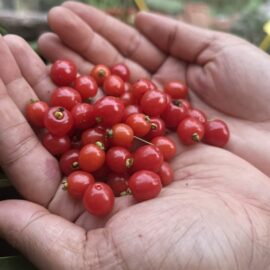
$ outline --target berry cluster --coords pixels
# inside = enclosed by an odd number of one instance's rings
[[[168,162],[176,156],[176,145],[173,140],[165,136],[168,131],[176,131],[182,143],[186,145],[193,145],[201,141],[220,147],[225,146],[229,138],[229,131],[227,125],[221,120],[207,121],[205,114],[201,111],[192,107],[188,100],[188,87],[179,81],[172,81],[166,84],[162,92],[150,79],[141,79],[133,84],[129,83],[130,71],[124,64],[118,64],[110,68],[104,65],[95,65],[89,75],[78,75],[76,66],[72,62],[64,60],[58,60],[51,67],[51,79],[58,87],[52,94],[49,104],[42,101],[33,101],[27,105],[26,112],[27,118],[31,126],[46,129],[41,141],[48,151],[59,159],[59,165],[62,172],[67,178],[62,184],[72,198],[82,199],[85,207],[92,215],[101,216],[109,214],[113,209],[115,197],[130,194],[139,202],[157,197],[163,186],[169,185],[173,180],[173,171]],[[104,97],[96,99],[99,87],[103,89]]]

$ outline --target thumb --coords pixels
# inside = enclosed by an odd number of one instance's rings
[[[0,201],[0,237],[4,238],[12,245],[19,250],[32,262],[40,269],[66,269],[81,269],[80,267],[83,263],[84,246],[86,239],[86,232],[77,226],[57,216],[51,214],[44,208],[38,205],[29,202],[16,200],[11,200],[7,201]]]

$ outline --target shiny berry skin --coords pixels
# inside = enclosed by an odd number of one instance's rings
[[[110,142],[115,146],[119,146],[127,148],[130,148],[133,142],[134,137],[134,133],[131,127],[125,124],[121,123],[114,125],[111,130],[108,131],[108,135],[106,135],[110,138]]]
[[[52,135],[61,137],[69,133],[73,127],[74,121],[72,116],[70,112],[64,108],[60,107],[53,107],[49,109],[45,115],[44,120],[44,125]]]
[[[157,147],[150,145],[146,145],[138,148],[133,155],[134,162],[132,168],[133,171],[147,170],[155,172],[158,172],[164,160],[163,156],[159,149]]]
[[[171,166],[167,162],[163,162],[163,163],[158,174],[160,177],[163,188],[164,187],[172,183],[174,179],[174,174]]]
[[[123,116],[124,110],[124,105],[122,101],[119,98],[110,96],[105,96],[97,101],[94,105],[96,122],[102,125],[103,126],[109,127],[113,126],[113,125],[121,122]]]
[[[149,117],[144,114],[138,113],[136,114],[132,114],[127,118],[125,123],[132,128],[133,131],[135,136],[142,137],[143,137],[146,135],[147,135],[151,128],[151,122]]]
[[[131,92],[132,88],[130,83],[129,82],[125,82],[125,92]]]
[[[142,97],[140,100],[140,107],[143,112],[147,115],[151,117],[157,117],[161,115],[163,113],[167,106],[167,99],[165,95],[165,94],[160,91],[156,90],[150,90],[152,91],[147,91]]]
[[[110,173],[108,176],[107,183],[111,188],[112,189],[115,196],[117,197],[121,196],[121,193],[126,192],[128,188],[128,179],[129,179],[128,175],[122,174]]]
[[[158,174],[155,173],[151,171],[146,170],[142,170],[133,174],[130,178],[128,184],[133,196],[137,202],[145,201],[151,199],[152,199],[158,196],[162,188],[161,180]]]
[[[48,104],[46,102],[40,101],[33,101],[26,106],[26,117],[31,126],[36,127],[43,128],[44,126],[44,117],[49,108]]]
[[[136,105],[128,105],[124,110],[123,116],[122,119],[123,122],[126,122],[126,119],[131,115],[137,113],[141,113],[141,112],[140,108]]]
[[[164,160],[168,161],[175,157],[176,153],[176,143],[171,139],[167,137],[163,136],[158,136],[160,137],[154,137],[156,138],[152,139],[151,143],[157,147],[161,152],[163,154]]]
[[[67,178],[67,190],[70,196],[75,199],[82,199],[85,192],[87,188],[95,183],[95,181],[94,177],[90,174],[86,172],[82,171],[78,171],[71,173]]]
[[[161,117],[164,121],[166,125],[166,127],[172,129],[176,129],[181,121],[187,117],[188,113],[188,109],[186,105],[180,100],[175,100],[169,104],[166,108]]]
[[[90,104],[86,103],[81,103],[74,106],[71,112],[72,115],[74,120],[74,128],[82,130],[86,130],[86,129],[90,128],[95,125],[96,121],[95,122],[94,106]]]
[[[103,183],[96,183],[94,184],[89,186],[86,190],[83,197],[83,204],[86,210],[91,214],[95,216],[105,216],[107,215],[113,210],[115,198],[112,190],[107,184]]]
[[[208,121],[205,125],[205,134],[204,141],[208,144],[213,145],[219,147],[223,147],[228,143],[230,135],[229,129],[226,123],[221,120],[211,120],[213,121]]]
[[[107,77],[111,75],[111,73],[110,69],[106,66],[101,64],[94,66],[92,70],[91,71],[90,75],[94,78],[98,85],[101,86],[103,85],[104,81]]]
[[[79,170],[79,165],[78,161],[79,157],[79,150],[77,149],[71,149],[63,154],[60,159],[59,164],[60,169],[63,174],[67,176],[73,172]]]
[[[96,96],[98,90],[98,86],[95,80],[92,76],[86,75],[80,75],[82,76],[77,77],[75,81],[74,88],[76,90],[79,92],[83,100],[88,100],[93,97]]]
[[[57,156],[62,154],[66,152],[70,149],[71,144],[70,140],[68,136],[58,137],[56,137],[52,135],[49,133],[47,133],[43,138],[42,142],[44,146],[52,155],[56,155]]]
[[[70,87],[60,87],[56,89],[55,90],[51,95],[50,104],[52,106],[58,106],[66,108],[67,110],[71,110],[74,106],[82,102],[81,96],[80,96],[79,92],[74,89]]]
[[[197,109],[190,109],[188,112],[188,116],[196,119],[200,121],[202,124],[206,124],[207,120],[206,115],[201,111]]]
[[[120,98],[123,102],[125,106],[128,106],[133,104],[134,102],[133,96],[132,92],[124,92],[120,97]]]
[[[177,131],[178,135],[181,140],[183,144],[188,145],[193,145],[199,142],[203,139],[205,131],[204,125],[198,120],[194,118],[188,117],[187,116],[179,125]]]
[[[179,81],[172,81],[165,84],[164,88],[164,92],[170,95],[172,99],[184,99],[187,97],[188,93],[188,88],[186,85]]]
[[[103,87],[104,92],[107,96],[111,96],[120,97],[125,91],[124,81],[118,76],[116,75],[110,75],[104,80]]]
[[[121,77],[122,80],[126,82],[129,81],[130,76],[130,72],[128,68],[125,64],[117,64],[113,66],[110,69],[112,74]]]
[[[109,169],[114,172],[117,173],[123,173],[127,172],[130,167],[131,167],[133,163],[133,159],[130,157],[132,156],[130,152],[125,148],[116,146],[109,149],[106,154],[106,163]]]
[[[154,90],[157,88],[155,86],[150,80],[146,79],[140,79],[132,85],[132,91],[134,99],[135,102],[139,103],[141,98],[147,91]]]
[[[96,144],[94,143],[99,142],[103,143],[106,149],[109,147],[109,139],[108,141],[106,130],[102,128],[96,127],[87,130],[83,132],[81,137],[83,146],[84,145],[91,144]]]
[[[56,85],[61,86],[69,86],[76,78],[77,73],[77,69],[75,65],[70,61],[66,60],[57,60],[52,66],[50,71],[50,75],[52,80]]]
[[[163,136],[165,133],[165,125],[164,121],[160,118],[151,118],[151,128],[148,134],[147,134],[145,138],[148,140],[150,140],[154,138],[154,137]]]
[[[101,168],[103,165],[105,161],[105,153],[100,147],[95,144],[87,144],[89,145],[85,145],[80,151],[79,156],[79,165],[81,169],[82,170],[88,172],[94,172]]]

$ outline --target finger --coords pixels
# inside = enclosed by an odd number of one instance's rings
[[[29,202],[12,200],[13,201],[0,201],[0,235],[18,249],[25,255],[40,269],[83,269],[84,257],[83,259],[84,250],[84,246],[86,239],[85,231],[77,226],[57,216],[50,214],[47,210],[42,207]]]
[[[87,23],[91,28],[102,36],[115,46],[120,52],[124,56],[131,59],[140,64],[150,71],[155,72],[165,59],[165,55],[155,46],[135,29],[131,27],[95,8],[86,4],[69,1],[62,5],[75,13]]]
[[[195,27],[173,19],[164,16],[143,12],[142,12],[137,15],[136,20],[136,27],[158,47],[162,50],[176,57],[186,61],[191,62],[200,61],[200,57],[202,53],[218,36],[216,32]]]
[[[8,96],[7,91],[2,81],[0,81],[0,117],[1,121],[0,130],[0,163],[3,168],[11,180],[17,190],[26,198],[30,200],[44,205],[48,204],[56,190],[60,180],[60,175],[57,162],[44,148],[39,142],[33,131],[11,98]]]
[[[4,39],[12,53],[14,58],[17,63],[21,73],[30,86],[32,87],[37,95],[41,100],[48,101],[52,92],[55,88],[55,86],[52,82],[49,76],[49,72],[46,66],[39,56],[37,55],[26,41],[20,37],[15,35],[6,35]]]
[[[79,73],[84,74],[89,74],[93,66],[89,61],[87,61],[82,57],[78,54],[64,45],[56,34],[50,33],[44,33],[46,34],[42,34],[38,41],[38,47],[41,53],[45,58],[51,62],[53,62],[58,59],[66,59],[71,61],[77,66],[78,70]]]
[[[136,63],[130,60],[125,58],[106,40],[96,33],[81,19],[74,13],[67,9],[63,7],[57,7],[52,9],[49,13],[48,17],[48,21],[51,28],[60,38],[64,44],[87,60],[94,64],[98,64],[102,63],[111,66],[117,63],[125,63],[136,77],[149,77],[149,72]],[[66,31],[67,28],[70,31]]]

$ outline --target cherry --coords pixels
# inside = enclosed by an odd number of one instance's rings
[[[229,129],[226,123],[221,120],[215,119],[217,120],[208,121],[205,125],[205,134],[204,141],[209,144],[219,147],[223,147],[228,143],[230,135]]]
[[[141,112],[140,108],[136,105],[128,105],[124,110],[123,116],[122,119],[123,122],[126,122],[126,119],[131,115],[137,113],[141,113]]]
[[[104,80],[103,87],[104,92],[107,96],[111,96],[120,97],[125,91],[124,81],[118,76],[116,75],[110,75]]]
[[[186,85],[179,81],[170,81],[172,82],[168,82],[164,87],[164,92],[170,95],[172,99],[184,99],[186,98],[188,93],[188,89]]]
[[[132,91],[134,99],[135,102],[139,103],[141,98],[147,91],[154,90],[156,89],[156,87],[150,80],[146,79],[140,79],[132,85]]]
[[[128,175],[124,174],[122,174],[110,173],[108,176],[107,184],[110,186],[113,191],[114,195],[117,197],[121,196],[121,194],[127,192],[128,186],[128,179],[129,179]]]
[[[107,66],[100,64],[95,66],[94,66],[92,70],[90,75],[94,78],[98,85],[101,86],[103,85],[104,81],[107,77],[111,75],[111,71],[110,70]]]
[[[138,148],[135,152],[133,156],[134,162],[132,169],[135,171],[146,170],[157,172],[159,171],[164,159],[162,154],[158,148],[154,146],[150,145],[146,145]]]
[[[75,65],[70,61],[66,60],[58,60],[52,65],[50,73],[51,78],[54,83],[59,86],[69,86],[76,78],[77,73],[77,69]]]
[[[79,170],[79,161],[78,163],[79,155],[79,150],[77,149],[71,149],[63,154],[60,159],[59,163],[59,167],[60,167],[62,173],[67,176],[71,173],[75,171]]]
[[[105,96],[97,101],[94,105],[96,122],[101,124],[104,126],[109,127],[113,126],[113,125],[121,122],[123,116],[124,110],[124,105],[120,98],[109,96]]]
[[[28,121],[32,126],[42,128],[44,127],[44,117],[49,108],[48,104],[46,102],[40,101],[31,101],[26,107],[26,117]]]
[[[95,121],[94,106],[90,104],[86,103],[81,103],[74,106],[71,112],[72,115],[74,120],[74,128],[78,129],[83,130],[87,129],[91,127],[96,123]]]
[[[44,117],[44,125],[52,135],[61,137],[69,133],[71,130],[73,126],[74,121],[72,116],[70,112],[64,108],[60,107],[51,107],[47,112]]]
[[[120,98],[123,102],[125,106],[128,106],[133,104],[134,102],[133,96],[132,92],[124,92],[120,97]]]
[[[146,170],[142,170],[133,174],[130,178],[128,184],[134,198],[139,202],[147,200],[152,199],[158,196],[160,192],[162,187],[161,180],[158,174],[155,173],[151,171]]]
[[[89,145],[85,145],[80,151],[79,156],[79,165],[82,170],[90,173],[96,171],[102,167],[105,161],[105,153],[101,148],[101,147],[95,144],[87,144]]]
[[[78,77],[77,77],[75,82],[74,87],[80,94],[83,100],[88,100],[93,97],[96,96],[98,90],[98,86],[95,80],[92,76],[86,75],[82,75]]]
[[[168,161],[175,157],[176,153],[176,146],[175,142],[171,139],[163,136],[158,136],[160,137],[154,137],[156,138],[152,139],[151,143],[157,147],[161,152],[163,154],[164,160]]]
[[[112,210],[114,205],[114,201],[115,201],[113,192],[112,190],[107,184],[103,183],[95,183],[95,184],[88,186],[88,187],[85,192],[83,198],[83,202],[84,206],[89,213],[95,216],[105,216],[109,214]]]
[[[64,182],[64,187],[68,189],[67,190],[70,196],[74,198],[75,199],[82,199],[85,192],[87,188],[95,183],[95,181],[94,177],[90,174],[86,172],[82,171],[75,171],[68,176],[67,180],[66,187]]]
[[[96,142],[100,142],[104,145],[106,149],[109,147],[109,141],[107,137],[107,133],[106,130],[100,127],[96,127],[87,130],[82,133],[82,137],[81,137],[83,146],[84,145],[91,144],[95,144]]]
[[[151,128],[151,122],[149,117],[144,114],[138,113],[134,114],[131,114],[126,120],[126,124],[132,128],[134,133],[134,135],[141,137],[147,135]]]
[[[111,70],[110,68],[112,74],[117,75],[120,77],[121,77],[122,80],[126,82],[129,81],[130,76],[130,72],[128,68],[125,64],[117,64],[113,66],[112,65]]]
[[[66,108],[67,110],[71,110],[74,106],[82,102],[81,96],[80,96],[79,92],[74,89],[70,87],[59,87],[52,93],[50,101],[50,105],[53,106],[58,106]]]
[[[198,120],[194,118],[188,117],[182,121],[179,125],[177,131],[178,135],[181,140],[183,144],[188,145],[192,145],[197,143],[201,141],[204,136],[205,130],[204,125]]]
[[[159,118],[151,118],[151,128],[149,132],[148,133],[145,138],[148,140],[150,140],[154,138],[154,137],[163,136],[165,133],[165,124],[163,120]]]
[[[206,116],[201,110],[195,109],[189,109],[188,114],[188,116],[194,118],[198,120],[204,125],[206,124],[207,120]]]
[[[71,144],[70,140],[68,136],[60,137],[54,137],[52,134],[48,133],[47,132],[43,138],[42,142],[46,149],[53,155],[60,155],[64,153],[70,149]]]
[[[109,137],[112,144],[112,145],[117,146],[125,147],[126,148],[130,148],[132,144],[134,137],[134,133],[131,127],[125,124],[121,123],[120,123],[113,126],[112,129],[107,131],[107,136]]]
[[[164,162],[163,163],[158,174],[160,177],[162,184],[163,188],[164,187],[172,183],[174,175],[173,172],[172,167],[168,164],[170,163]]]

